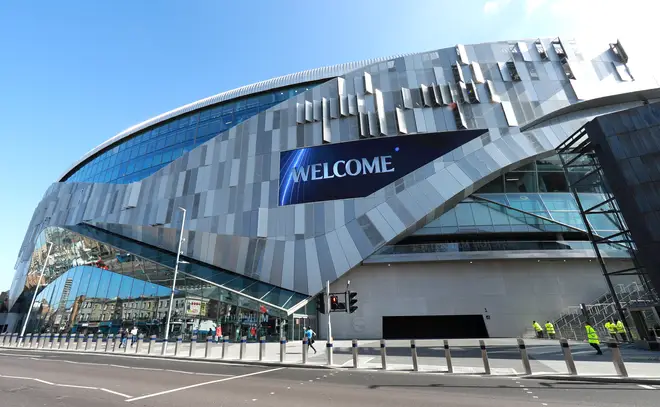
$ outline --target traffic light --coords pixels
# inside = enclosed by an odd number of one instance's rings
[[[351,292],[349,291],[347,296],[348,306],[348,311],[349,313],[353,313],[358,309],[357,305],[356,305],[358,301],[356,292]]]
[[[326,313],[326,305],[325,298],[323,294],[319,294],[319,295],[317,298],[317,309],[319,313],[324,314]]]
[[[331,295],[330,298],[330,306],[331,310],[337,310],[339,305],[338,301],[338,297],[335,295]]]

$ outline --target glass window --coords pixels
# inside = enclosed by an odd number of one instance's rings
[[[456,213],[459,226],[464,226],[475,225],[475,223],[470,206],[470,204],[463,203],[456,206]]]
[[[171,135],[167,137],[166,142],[166,146],[168,147],[174,145],[176,142],[176,134],[171,134]]]
[[[166,139],[165,138],[161,138],[157,140],[156,150],[160,150],[164,148],[166,143]]]
[[[440,226],[444,227],[453,226],[457,226],[457,221],[455,207],[454,207],[440,216],[439,221],[440,219]]]
[[[563,172],[563,168],[560,157],[557,155],[549,157],[537,161],[537,165],[538,171],[553,172]]]
[[[471,207],[475,222],[475,225],[491,225],[492,221],[490,215],[489,208],[479,203],[473,203],[469,205]]]
[[[563,172],[543,172],[539,171],[538,176],[539,192],[567,192],[569,191],[567,182]]]
[[[559,194],[540,194],[541,197],[547,208],[552,211],[554,210],[569,211],[578,211],[577,205],[572,195],[567,193],[563,194],[557,193]]]
[[[505,190],[507,193],[512,192],[537,192],[538,190],[535,174],[532,172],[511,172],[504,175],[505,181]]]

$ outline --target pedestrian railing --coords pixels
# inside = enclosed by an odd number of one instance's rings
[[[401,368],[402,360],[407,360],[408,371],[439,371],[445,373],[465,373],[467,368],[472,369],[471,373],[502,374],[502,369],[493,365],[492,354],[507,352],[509,362],[515,357],[518,361],[518,368],[508,368],[512,374],[534,375],[532,360],[525,340],[518,338],[516,344],[488,346],[485,340],[475,340],[473,345],[465,346],[466,340],[460,340],[463,345],[452,348],[448,340],[444,340],[441,345],[431,345],[420,347],[420,341],[412,340],[405,347],[400,340],[394,348],[389,348],[387,340],[369,341],[370,346],[362,346],[358,340],[351,340],[349,347],[336,347],[332,341],[325,342],[326,352],[310,357],[308,339],[290,344],[284,336],[277,342],[267,342],[265,337],[260,337],[257,342],[249,343],[244,335],[237,344],[230,342],[228,337],[202,337],[192,336],[190,340],[184,342],[181,336],[165,341],[153,335],[147,338],[142,334],[123,342],[119,335],[107,334],[28,334],[22,337],[14,333],[1,333],[0,338],[0,347],[91,353],[120,353],[181,358],[228,360],[279,363],[290,365],[300,364],[305,365],[391,370]],[[580,375],[568,340],[562,339],[557,342],[557,355],[561,355],[566,366],[565,375],[574,376]],[[617,342],[608,342],[607,346],[610,351],[614,368],[618,377],[627,377],[628,373]],[[468,357],[457,357],[456,354],[465,354],[466,350],[472,354]],[[338,355],[348,359],[335,362]],[[543,344],[545,350],[555,345]],[[468,359],[471,366],[463,365]],[[503,360],[499,357],[496,362]]]

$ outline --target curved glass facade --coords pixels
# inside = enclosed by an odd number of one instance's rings
[[[475,194],[478,199],[466,199],[436,219],[414,233],[415,236],[449,234],[485,233],[538,232],[567,232],[576,231],[562,225],[586,231],[584,223],[572,193],[531,193],[527,194]],[[600,235],[606,236],[621,230],[614,219],[605,214],[590,216],[589,221],[596,232]],[[603,194],[586,194],[579,194],[582,201],[598,203],[605,199]],[[493,202],[477,200],[481,197]]]
[[[48,228],[40,236],[25,283],[24,297],[18,307],[26,311],[29,306],[34,290],[38,291],[26,332],[39,333],[117,333],[119,329],[137,327],[143,334],[164,336],[174,274],[174,255],[84,226],[77,226],[79,234],[64,228]],[[303,295],[235,274],[197,264],[192,261],[180,264],[175,286],[171,334],[188,336],[197,333],[203,334],[220,325],[225,333],[236,339],[234,334],[250,336],[251,328],[256,327],[257,333],[252,340],[261,335],[279,337],[279,327],[286,325],[287,314],[284,308],[290,307],[307,298]],[[46,264],[42,281],[37,281],[48,252],[47,241],[53,243],[51,255]],[[308,304],[309,311],[314,313],[313,304]]]
[[[316,85],[318,83],[309,83],[301,85],[285,88],[232,100],[204,108],[178,117],[139,132],[93,158],[64,179],[65,182],[115,183],[130,183],[144,178],[157,171],[183,154],[219,134],[259,113]]]

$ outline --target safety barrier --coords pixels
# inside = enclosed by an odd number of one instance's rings
[[[0,347],[30,349],[113,353],[118,352],[128,352],[129,345],[121,345],[124,349],[117,348],[117,344],[121,339],[120,335],[106,334],[27,333],[23,338],[16,333],[1,333],[0,338]],[[203,357],[207,359],[230,359],[262,361],[277,359],[277,352],[266,341],[264,336],[259,337],[258,342],[248,345],[247,336],[242,336],[236,348],[232,347],[233,353],[230,357],[230,344],[228,336],[222,337],[216,346],[213,336],[207,336]],[[473,367],[455,368],[449,340],[444,340],[442,348],[428,347],[419,347],[419,341],[409,340],[410,353],[408,367],[412,361],[412,371],[430,370],[428,365],[422,366],[420,355],[425,359],[443,357],[447,373],[474,371]],[[333,358],[335,351],[333,341],[327,341],[325,361],[321,355],[310,358],[309,351],[309,339],[305,338],[295,346],[302,344],[301,359],[287,360],[287,337],[282,337],[279,342],[279,361],[283,362],[335,366]],[[342,346],[338,351],[343,359],[339,363],[340,367],[349,366],[355,369],[378,367],[378,364],[368,363],[373,357],[368,360],[360,359],[360,342],[354,338],[350,343],[350,350]],[[560,339],[558,343],[557,354],[560,350],[566,366],[566,373],[571,376],[579,376],[570,345],[566,339]],[[611,341],[606,343],[611,355],[616,374],[620,377],[628,377],[628,371],[623,360],[619,343]],[[388,351],[387,341],[383,339],[374,345],[362,348],[380,355],[380,367],[384,370],[393,369],[401,369],[401,365],[388,366]],[[473,342],[479,346],[484,375],[502,374],[502,369],[494,369],[489,358],[489,349],[483,339]],[[518,338],[517,344],[522,370],[517,372],[527,375],[533,375],[532,365],[525,340]],[[186,356],[192,358],[198,356],[198,337],[193,335],[189,342],[190,347]],[[178,336],[174,339],[175,345],[174,356],[178,357],[183,356],[183,336]],[[145,335],[139,334],[135,347],[130,353],[143,354]],[[150,335],[146,354],[151,354],[158,342],[156,335]],[[393,351],[389,358],[408,358],[399,344],[398,351]],[[429,355],[429,349],[442,349],[444,353]],[[214,346],[221,347],[221,355],[213,354]],[[434,361],[431,365],[444,372],[441,365]],[[468,345],[472,350],[476,351],[475,345]],[[465,352],[464,344],[458,351]],[[163,348],[167,347],[167,342],[163,342]],[[509,345],[504,345],[514,352]],[[547,348],[553,345],[542,345]],[[474,359],[476,355],[469,357]]]

